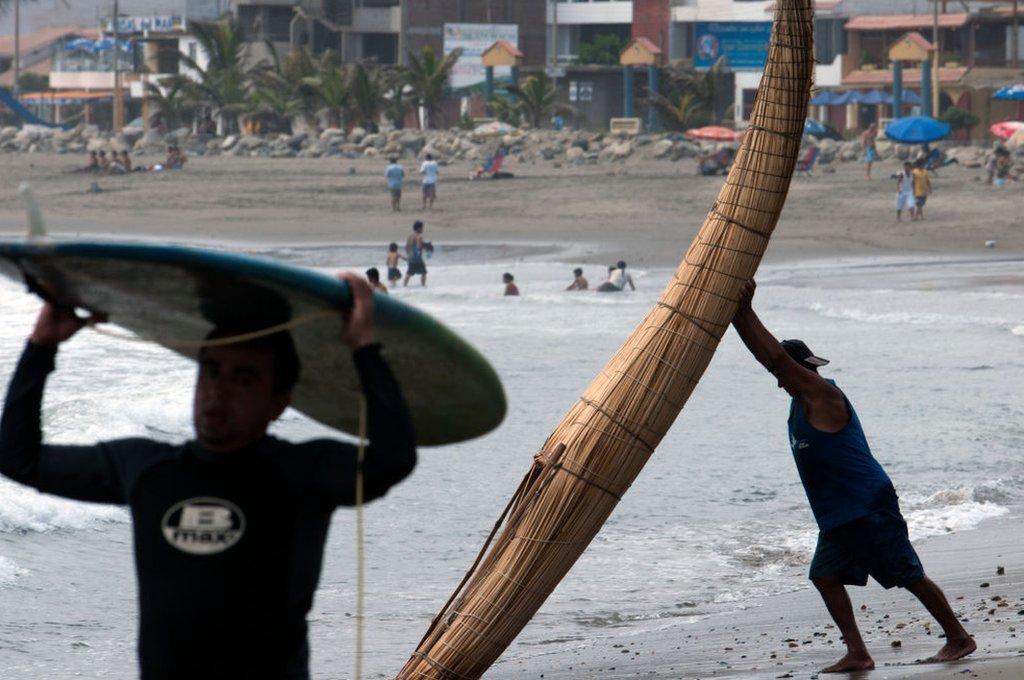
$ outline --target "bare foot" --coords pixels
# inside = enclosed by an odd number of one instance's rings
[[[976,643],[973,638],[969,637],[948,640],[942,649],[935,655],[925,660],[924,663],[941,663],[954,661],[960,659],[969,655],[975,651],[977,647]]]
[[[848,652],[843,658],[836,663],[823,669],[821,673],[847,673],[851,672],[873,670],[875,666],[873,659],[865,652],[859,653]]]

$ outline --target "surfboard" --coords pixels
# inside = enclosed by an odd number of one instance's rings
[[[266,328],[291,321],[297,322],[291,330],[302,365],[301,377],[293,393],[293,407],[319,423],[350,433],[358,432],[358,379],[349,349],[341,343],[342,322],[340,311],[351,306],[348,284],[318,271],[245,255],[174,245],[79,241],[50,243],[0,242],[0,274],[40,286],[56,303],[108,314],[110,322],[194,359],[199,349],[180,344],[202,340],[214,327]],[[375,333],[412,413],[418,444],[427,446],[461,442],[484,434],[501,424],[507,408],[501,381],[488,361],[464,339],[425,312],[388,296],[375,293]]]

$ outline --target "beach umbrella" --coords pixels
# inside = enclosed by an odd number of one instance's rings
[[[1018,131],[1024,129],[1024,122],[1018,121],[1003,121],[994,124],[989,128],[989,132],[995,137],[1000,139],[1007,140],[1014,136]]]
[[[904,90],[902,94],[902,103],[906,105],[921,105],[922,101],[921,97],[915,92],[911,90]]]
[[[886,137],[896,142],[912,144],[926,143],[942,139],[949,135],[951,130],[949,124],[924,116],[909,116],[892,120],[886,127],[885,132]]]
[[[833,101],[833,104],[840,105],[844,105],[857,103],[861,103],[863,96],[859,92],[851,90],[852,91],[847,91],[837,95]]]
[[[892,95],[888,94],[876,89],[863,94],[859,103],[867,105],[891,104],[893,100]]]
[[[783,208],[799,150],[814,71],[812,0],[778,0],[768,55],[747,130],[726,181],[698,233],[656,303],[626,341],[578,398],[545,443],[529,452],[529,468],[463,580],[435,617],[397,680],[475,680],[483,675],[518,635],[586,549],[648,461],[696,387],[735,314],[742,287],[755,273]],[[608,583],[614,580],[614,571],[633,568],[624,560],[609,562]],[[480,484],[490,483],[494,471],[480,470]],[[574,677],[596,677],[593,669],[580,668]],[[744,412],[742,395],[733,404],[736,413]],[[422,608],[414,603],[410,616]],[[600,608],[600,601],[583,606]]]
[[[820,122],[814,119],[809,118],[805,120],[804,127],[804,134],[816,137],[821,137],[827,134],[827,128]]]
[[[1024,84],[1016,84],[1003,87],[996,91],[993,95],[993,99],[1020,101],[1024,101]]]
[[[721,141],[729,142],[733,141],[737,141],[742,137],[742,133],[731,129],[719,126],[707,126],[689,130],[685,132],[685,136],[692,140]]]

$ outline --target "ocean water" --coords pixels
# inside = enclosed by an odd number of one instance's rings
[[[876,456],[894,478],[913,538],[972,529],[985,519],[1018,511],[1024,501],[1024,391],[1024,290],[1019,259],[893,259],[819,262],[762,268],[755,307],[778,337],[800,337],[832,363],[824,372],[837,380],[858,410]],[[462,247],[441,249],[431,262],[430,287],[398,290],[395,294],[441,318],[484,351],[504,380],[510,407],[507,421],[491,435],[462,445],[424,450],[413,478],[367,509],[367,677],[388,677],[400,667],[460,578],[550,430],[649,308],[670,276],[669,270],[637,270],[638,292],[612,296],[561,292],[571,279],[572,259],[543,248]],[[531,655],[614,632],[642,633],[719,611],[754,606],[766,595],[806,587],[805,572],[816,534],[785,438],[788,399],[730,331],[688,406],[593,544],[505,656]],[[62,501],[0,479],[0,675],[5,678],[133,678],[136,599],[129,528],[123,509]],[[46,394],[43,423],[50,442],[80,442],[135,434],[177,441],[189,437],[193,366],[163,349],[83,332],[63,348]],[[351,678],[354,641],[354,513],[339,509],[332,526],[321,584],[310,618],[315,678]],[[11,281],[0,283],[0,379],[7,382],[39,304]],[[278,250],[276,256],[326,269],[372,264],[377,252],[351,247]],[[277,435],[296,440],[324,434],[323,428],[290,411],[275,427]],[[514,272],[523,297],[505,300],[500,279],[503,271]],[[600,267],[585,267],[592,283],[600,278]]]

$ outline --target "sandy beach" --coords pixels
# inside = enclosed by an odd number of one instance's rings
[[[599,263],[624,257],[636,266],[675,266],[714,200],[724,178],[696,176],[691,159],[678,162],[632,160],[619,164],[559,167],[550,162],[530,164],[510,160],[507,167],[517,176],[512,180],[469,182],[469,163],[442,167],[437,206],[431,213],[420,212],[418,186],[409,166],[402,215],[389,211],[381,159],[270,159],[218,157],[192,159],[185,171],[99,177],[71,172],[86,161],[81,156],[44,154],[0,155],[0,231],[16,235],[24,230],[24,210],[15,193],[21,181],[33,184],[52,233],[71,236],[114,235],[119,237],[257,244],[375,242],[403,239],[413,218],[425,218],[429,235],[438,242],[538,243],[571,246],[577,261]],[[835,172],[794,178],[786,207],[767,253],[767,261],[839,256],[901,254],[968,254],[985,252],[985,241],[995,241],[997,253],[1024,253],[1024,231],[1020,219],[1024,188],[1014,183],[1000,189],[984,185],[982,169],[946,168],[934,180],[924,222],[896,221],[893,208],[895,183],[887,177],[897,169],[895,161],[876,164],[871,181],[864,179],[862,164],[834,163]],[[103,191],[87,192],[94,179]],[[152,157],[139,157],[135,163],[156,162]]]
[[[200,243],[273,255],[275,248],[359,244],[379,246],[404,239],[412,219],[425,219],[429,238],[440,244],[490,244],[482,254],[506,262],[521,257],[600,265],[622,258],[638,269],[675,267],[711,205],[724,179],[696,176],[692,162],[631,161],[623,164],[567,167],[509,162],[515,180],[469,182],[469,165],[442,167],[437,208],[421,212],[417,183],[408,182],[403,213],[389,211],[381,160],[196,158],[182,171],[114,177],[73,173],[82,156],[0,154],[0,234],[15,239],[25,232],[25,213],[16,191],[21,181],[31,182],[51,233],[58,237],[106,237]],[[1024,188],[1014,183],[1000,189],[984,185],[982,169],[947,168],[935,179],[924,222],[896,221],[893,210],[895,162],[876,164],[873,180],[865,180],[859,163],[835,164],[835,172],[795,178],[785,210],[766,256],[777,267],[827,258],[881,257],[1020,260],[1024,255]],[[596,639],[530,647],[514,644],[487,678],[655,677],[660,678],[806,678],[841,655],[842,645],[816,593],[803,589],[746,602],[736,611],[677,619],[655,633],[639,636],[606,628]],[[908,593],[871,586],[852,593],[861,626],[878,667],[863,678],[1024,678],[1024,523],[1015,512],[970,530],[929,538],[917,544],[927,571],[944,589],[980,646],[976,654],[964,662],[939,667],[914,664],[941,647],[938,628]],[[1024,285],[1024,268],[991,274],[979,265],[975,274],[957,279],[956,286],[993,290]],[[547,424],[537,416],[522,428],[534,440]],[[913,285],[919,290],[935,290],[951,284],[939,277]],[[488,492],[487,507],[497,511],[505,496]],[[427,620],[410,627],[409,652]],[[455,579],[462,571],[453,568],[444,578]],[[476,535],[459,540],[476,547]],[[830,284],[839,290],[846,284],[839,278]],[[95,180],[101,191],[88,191]]]

